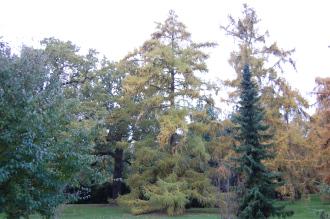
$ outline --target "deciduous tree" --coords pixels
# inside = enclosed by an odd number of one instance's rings
[[[74,103],[66,100],[59,78],[48,69],[46,62],[48,57],[44,50],[40,50],[24,47],[18,56],[10,54],[10,48],[1,43],[0,56],[0,149],[0,211],[5,212],[7,218],[13,218],[27,217],[31,214],[38,213],[48,218],[53,215],[57,206],[70,200],[74,197],[64,190],[69,186],[77,186],[78,172],[89,163],[88,147],[90,140],[88,131],[82,128],[72,126],[71,122],[75,120],[70,110]]]

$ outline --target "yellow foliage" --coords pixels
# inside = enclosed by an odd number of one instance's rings
[[[170,143],[170,139],[172,134],[176,133],[178,131],[185,133],[187,132],[187,128],[188,128],[186,120],[185,122],[186,111],[184,110],[172,110],[168,113],[160,116],[159,120],[160,126],[160,132],[157,137],[159,143],[162,149],[166,145]]]

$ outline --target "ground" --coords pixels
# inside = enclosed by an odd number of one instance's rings
[[[185,215],[176,217],[168,217],[163,214],[152,214],[137,216],[133,216],[129,214],[128,210],[123,208],[106,205],[65,205],[59,211],[61,215],[57,218],[64,219],[183,219],[187,218],[196,219],[219,219],[219,209],[212,208],[202,209],[189,209]],[[330,202],[321,202],[319,198],[315,196],[311,196],[313,197],[294,202],[289,203],[287,208],[294,210],[295,214],[289,219],[317,219],[319,218],[316,213],[316,210],[323,209],[330,213]],[[29,219],[39,219],[42,217],[33,216]],[[0,219],[4,219],[4,216],[0,214]]]

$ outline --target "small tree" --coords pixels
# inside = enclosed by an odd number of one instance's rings
[[[259,104],[259,98],[255,83],[251,79],[251,74],[248,65],[245,65],[242,78],[238,114],[234,117],[234,121],[237,125],[238,133],[236,139],[240,144],[239,146],[235,147],[235,151],[239,154],[236,160],[238,166],[237,170],[243,182],[242,196],[241,197],[238,216],[243,219],[251,219],[268,218],[271,216],[285,217],[293,214],[293,212],[284,210],[284,206],[275,206],[274,202],[275,190],[279,185],[278,181],[279,175],[276,173],[268,170],[262,162],[266,160],[274,157],[274,153],[270,150],[272,146],[270,142],[272,136],[266,133],[268,128],[268,127],[264,122],[264,113]]]

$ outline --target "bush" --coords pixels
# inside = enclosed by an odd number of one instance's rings
[[[134,197],[134,192],[124,196],[121,196],[118,200],[118,204],[121,205],[126,206],[131,208],[131,213],[135,215],[144,214],[156,211],[166,211],[167,214],[172,216],[177,215],[183,214],[185,210],[185,206],[188,202],[188,198],[186,196],[184,191],[187,187],[185,182],[167,182],[163,180],[159,179],[156,184],[150,184],[145,186],[142,190],[144,194],[135,194],[135,196],[140,196],[140,200]],[[142,195],[145,200],[141,199]]]
[[[319,210],[317,210],[316,213],[319,217],[319,219],[330,219],[330,214],[325,211],[326,210],[321,209]]]
[[[319,186],[320,194],[320,196],[321,200],[326,201],[330,201],[330,185],[323,183]]]

